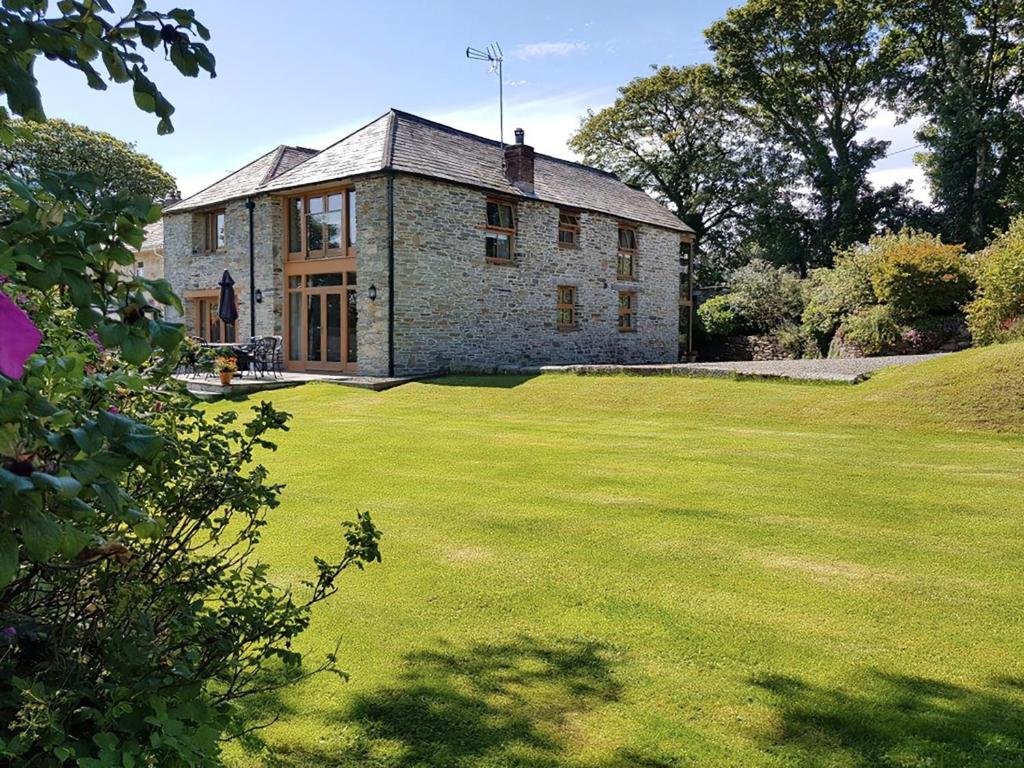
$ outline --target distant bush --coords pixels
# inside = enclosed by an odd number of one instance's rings
[[[734,272],[729,281],[729,291],[726,295],[735,314],[755,333],[765,333],[773,331],[784,323],[798,320],[803,309],[803,298],[800,279],[796,273],[784,268],[778,268],[761,259],[755,259]]]
[[[1006,232],[997,236],[989,246],[978,254],[975,272],[977,283],[976,298],[966,308],[967,321],[974,341],[978,344],[989,344],[1024,338],[1024,215],[1015,218]]]
[[[804,333],[818,344],[821,349],[826,347],[845,317],[870,306],[876,302],[867,265],[862,253],[851,251],[837,256],[834,269],[825,268],[813,270],[805,283],[805,294],[806,304],[801,319]]]
[[[773,333],[778,345],[788,357],[795,359],[804,358],[817,358],[821,356],[820,350],[814,339],[810,338],[801,326],[791,322],[786,322],[779,326]]]
[[[707,300],[698,307],[697,314],[704,331],[710,336],[722,337],[737,334],[743,321],[733,309],[730,297],[726,295],[719,295]]]
[[[901,339],[901,329],[890,306],[878,304],[861,310],[845,318],[838,332],[830,354],[834,354],[838,345],[852,345],[862,354],[868,356],[875,356],[891,352]]]
[[[970,265],[963,252],[963,245],[944,245],[938,236],[905,230],[899,233],[872,237],[863,252],[870,275],[872,289],[878,302],[890,306],[893,316],[903,320],[957,312],[969,298],[972,286]]]

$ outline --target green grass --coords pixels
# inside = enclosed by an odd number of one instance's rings
[[[312,554],[338,551],[341,521],[366,508],[384,530],[384,564],[344,578],[343,593],[318,610],[304,645],[313,653],[331,651],[338,640],[350,682],[318,677],[254,708],[253,718],[281,713],[281,720],[228,754],[242,766],[518,766],[606,768],[685,766],[1004,766],[1024,764],[1024,344],[963,353],[904,369],[891,369],[856,387],[705,379],[611,377],[451,378],[378,394],[321,384],[268,395],[295,418],[277,453],[265,458],[274,479],[287,484],[283,505],[272,517],[261,552],[280,581],[296,581],[310,572]]]

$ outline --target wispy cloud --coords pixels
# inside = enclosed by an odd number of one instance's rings
[[[587,51],[588,43],[578,42],[537,42],[518,45],[512,52],[513,56],[522,60],[528,60],[555,56],[563,57]]]

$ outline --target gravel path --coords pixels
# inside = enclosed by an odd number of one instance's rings
[[[741,376],[780,378],[803,380],[834,381],[855,383],[886,367],[907,365],[938,357],[941,353],[930,354],[865,358],[780,360],[770,361],[694,363],[673,366],[681,373],[688,371],[698,374],[735,374]]]
[[[886,367],[911,364],[938,357],[943,353],[934,354],[861,358],[689,363],[641,365],[576,365],[504,370],[500,372],[539,373],[612,374],[625,373],[640,375],[727,376],[855,383],[863,380],[876,371]]]

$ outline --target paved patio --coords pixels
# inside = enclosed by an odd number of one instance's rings
[[[716,376],[746,378],[768,378],[810,381],[828,381],[854,384],[866,379],[873,373],[886,367],[912,364],[937,357],[942,353],[931,354],[866,358],[820,359],[664,364],[660,365],[590,365],[546,366],[530,369],[520,369],[515,372],[524,373],[628,374],[645,375]]]
[[[179,375],[174,378],[185,384],[192,394],[202,399],[218,399],[222,397],[241,396],[257,392],[298,386],[311,382],[324,382],[344,386],[377,391],[382,391],[410,382],[432,377],[432,375],[408,377],[379,377],[291,372],[283,372],[277,376],[251,377],[236,377],[230,385],[222,386],[216,376],[194,376]]]

